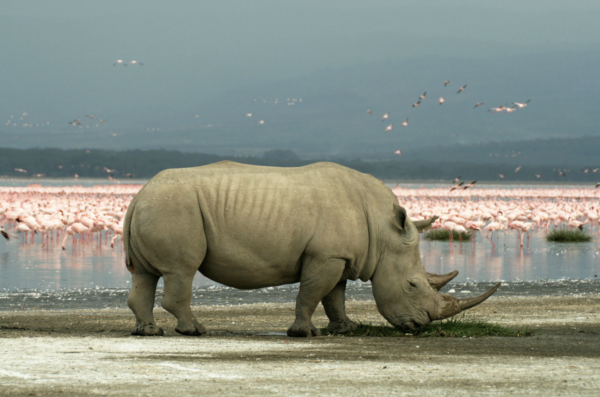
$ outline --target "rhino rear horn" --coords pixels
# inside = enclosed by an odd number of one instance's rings
[[[431,228],[431,226],[438,218],[437,216],[433,216],[433,217],[428,219],[416,221],[413,221],[413,223],[417,229],[419,233],[421,233],[427,231]]]
[[[456,270],[446,274],[440,275],[432,273],[426,272],[427,281],[431,287],[438,291],[458,275],[459,272]]]
[[[431,320],[441,320],[456,315],[462,311],[473,307],[483,302],[497,290],[501,283],[499,282],[485,293],[476,297],[463,299],[458,299],[448,295],[438,293],[435,299],[435,309],[431,316]]]

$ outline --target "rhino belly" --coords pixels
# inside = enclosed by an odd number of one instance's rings
[[[276,262],[270,260],[259,258],[255,255],[237,255],[229,253],[209,253],[198,270],[206,277],[221,284],[232,287],[242,289],[253,289],[294,283],[300,281],[301,260],[299,258],[295,260],[291,258]]]

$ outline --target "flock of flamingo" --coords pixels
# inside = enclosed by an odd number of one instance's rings
[[[431,229],[443,229],[456,232],[460,235],[479,232],[484,233],[494,249],[493,233],[501,231],[517,231],[517,245],[523,248],[523,235],[527,234],[527,249],[531,232],[540,231],[548,232],[551,227],[576,228],[582,229],[586,226],[590,232],[596,227],[596,233],[600,233],[600,192],[591,187],[579,188],[500,189],[485,188],[450,190],[446,188],[431,188],[409,189],[396,186],[392,190],[407,211],[409,217],[414,220],[426,219],[435,216],[439,217],[433,225]]]
[[[405,207],[411,219],[416,220],[439,216],[432,228],[459,232],[461,236],[467,233],[484,233],[494,249],[494,232],[516,232],[518,244],[523,248],[523,236],[527,234],[527,249],[529,244],[529,235],[533,232],[545,232],[556,227],[596,229],[596,233],[600,233],[600,191],[590,187],[574,188],[497,189],[479,187],[475,189],[462,189],[450,191],[446,187],[413,189],[396,186],[392,190],[401,205]],[[18,240],[26,244],[40,244],[48,249],[60,245],[65,251],[71,236],[73,247],[77,244],[110,244],[113,248],[117,239],[122,236],[124,217],[130,202],[143,185],[107,185],[91,187],[42,187],[39,183],[25,187],[0,187],[0,231],[6,240]]]
[[[0,187],[0,232],[8,240],[19,238],[16,234],[22,234],[24,243],[41,243],[43,247],[51,247],[59,243],[64,251],[70,236],[73,244],[84,244],[94,242],[99,245],[110,243],[111,247],[115,247],[115,241],[122,235],[124,216],[131,200],[140,189],[142,185],[107,185],[88,188],[80,187],[42,187],[38,184],[27,187]],[[36,235],[41,236],[36,240]]]

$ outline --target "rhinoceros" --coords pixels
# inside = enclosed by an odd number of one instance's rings
[[[156,284],[161,276],[164,280],[163,307],[177,318],[176,332],[185,335],[202,335],[207,331],[196,319],[190,307],[193,278],[197,271],[210,279],[227,286],[243,289],[253,289],[300,282],[295,311],[296,320],[287,331],[288,336],[319,336],[320,332],[311,321],[314,310],[321,301],[329,319],[328,332],[343,333],[356,329],[357,324],[348,318],[345,311],[346,280],[370,281],[378,310],[393,326],[405,331],[415,330],[437,320],[447,318],[482,302],[497,290],[499,283],[481,296],[460,300],[437,291],[459,272],[439,275],[426,272],[419,251],[419,232],[427,229],[436,218],[412,222],[391,190],[376,178],[336,164],[323,162],[295,168],[254,166],[225,161],[201,167],[164,170],[151,179],[133,199],[127,211],[123,233],[127,267],[132,274],[132,287],[127,301],[137,320],[132,335],[164,335],[153,319]]]

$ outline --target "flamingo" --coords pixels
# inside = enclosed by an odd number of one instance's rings
[[[495,221],[496,222],[492,222],[485,227],[484,230],[488,232],[486,236],[486,237],[492,244],[493,250],[495,247],[495,245],[493,241],[493,232],[496,231],[504,229],[502,223]],[[490,232],[492,236],[491,240],[490,238]]]
[[[441,228],[449,231],[449,242],[452,243],[453,239],[453,231],[456,226],[457,226],[456,223],[449,221],[443,222]]]
[[[513,102],[516,106],[516,107],[521,108],[523,108],[527,106],[527,105],[530,101],[530,99],[527,100],[527,101],[523,103]]]
[[[461,244],[462,243],[463,237],[463,235],[467,233],[467,229],[463,226],[461,225],[457,225],[454,227],[454,231],[455,229],[459,235],[460,239]]]

